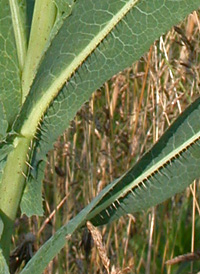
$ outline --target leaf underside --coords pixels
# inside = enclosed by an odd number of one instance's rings
[[[76,229],[85,224],[87,220],[91,220],[96,225],[104,224],[129,212],[136,211],[155,204],[167,198],[166,192],[173,194],[177,191],[181,191],[187,184],[182,180],[184,175],[188,178],[191,176],[194,178],[200,176],[199,166],[200,164],[200,133],[198,129],[198,123],[200,116],[200,98],[198,98],[172,125],[165,133],[161,139],[154,145],[152,149],[143,156],[134,167],[127,172],[124,176],[116,180],[101,191],[101,193],[86,207],[77,215],[65,225],[61,228],[43,245],[32,259],[28,263],[21,273],[41,273],[46,266],[61,249]],[[180,150],[173,157],[171,153],[175,147]],[[142,172],[149,174],[149,176],[141,176]],[[175,165],[170,173],[168,167],[171,169],[171,165]],[[185,178],[188,185],[192,181]],[[187,172],[194,173],[194,175],[188,175]],[[178,183],[178,188],[173,184]],[[136,185],[137,178],[140,178]],[[157,165],[156,169],[153,167]]]
[[[153,41],[175,24],[182,20],[185,16],[199,5],[199,1],[194,0],[189,3],[185,0],[171,1],[165,1],[155,0],[153,3],[148,1],[138,1],[133,8],[128,11],[117,24],[105,35],[104,30],[114,18],[119,16],[125,5],[135,1],[119,1],[113,0],[109,2],[105,0],[99,1],[89,1],[84,0],[75,2],[72,13],[64,22],[62,26],[49,48],[41,65],[27,100],[24,105],[20,116],[15,126],[15,130],[19,131],[24,122],[24,117],[27,117],[33,109],[33,102],[38,103],[40,99],[46,92],[50,90],[54,82],[66,71],[67,67],[71,67],[71,71],[67,72],[66,76],[67,84],[63,86],[61,91],[44,114],[44,118],[38,133],[32,165],[35,169],[41,160],[45,160],[47,152],[51,149],[53,143],[66,128],[84,102],[88,100],[94,90],[100,87],[102,84],[116,73],[129,66],[143,54],[148,50]],[[103,37],[101,41],[97,40],[96,48],[87,49],[91,43],[95,44],[95,38],[102,32]],[[81,59],[85,50],[88,54],[84,60]],[[32,192],[27,191],[26,194],[32,197]],[[39,212],[28,212],[29,216]],[[80,60],[76,61],[77,55]]]
[[[168,198],[185,189],[192,181],[200,176],[200,129],[199,125],[200,117],[200,96],[193,104],[189,106],[170,127],[154,146],[126,173],[121,177],[108,186],[108,190],[101,201],[95,207],[88,217],[94,225],[100,225],[105,224],[114,220],[125,214],[143,210],[162,202]]]
[[[43,120],[40,132],[40,140],[37,144],[36,162],[45,159],[46,154],[58,137],[65,130],[80,108],[89,98],[94,91],[115,74],[129,66],[146,52],[155,39],[169,29],[169,27],[179,22],[193,9],[199,5],[197,1],[190,2],[190,6],[186,1],[162,1],[158,0],[151,3],[148,1],[141,1],[131,10],[105,38],[95,50],[91,52],[87,59],[83,61],[81,65],[77,70],[73,71],[74,76],[67,80],[67,84],[51,104],[46,113]],[[92,38],[98,33],[101,28],[110,18],[110,13],[114,15],[123,7],[122,3],[127,1],[109,1],[109,5],[106,1],[85,1],[81,1],[78,5],[74,7],[73,13],[64,24],[49,52],[48,59],[41,73],[39,72],[39,78],[48,77],[49,66],[51,70],[51,77],[57,77],[61,71],[62,63],[64,63],[64,68],[70,58],[84,50]],[[57,67],[60,69],[54,74],[52,70]],[[55,58],[56,52],[62,52],[62,54]],[[166,23],[165,17],[168,18]],[[76,50],[74,53],[74,46]]]
[[[10,12],[9,1],[5,0],[1,0],[0,19],[1,17],[0,32],[0,101],[3,106],[4,111],[0,113],[1,114],[0,119],[1,121],[6,119],[9,126],[11,126],[16,117],[17,113],[19,112],[21,100],[20,75],[16,49],[14,33],[12,25],[11,13]]]

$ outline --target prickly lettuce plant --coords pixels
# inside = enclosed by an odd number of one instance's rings
[[[199,7],[199,0],[193,0],[189,2],[185,0],[122,0],[98,1],[86,0],[78,1],[46,0],[42,1],[36,0],[34,6],[32,1],[0,0],[1,23],[0,28],[0,60],[0,116],[1,120],[0,133],[0,245],[0,273],[9,273],[7,264],[10,248],[9,244],[13,229],[13,225],[19,206],[22,213],[28,216],[43,214],[41,189],[46,155],[59,135],[65,130],[83,103],[88,100],[91,94],[112,76],[130,65],[148,50],[153,41],[175,24],[179,22],[193,10]],[[176,193],[181,191],[200,175],[200,129],[199,125],[200,111],[200,99],[197,99],[176,121],[166,132],[153,148],[143,156],[141,160],[132,168],[105,188],[94,200],[66,225],[60,228],[52,238],[45,243],[25,267],[22,273],[41,273],[45,267],[50,261],[62,248],[71,234],[88,220],[97,225],[105,224],[117,218],[126,213],[144,209],[161,202]]]

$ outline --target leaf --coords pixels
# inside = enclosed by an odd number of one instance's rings
[[[152,42],[173,25],[183,19],[186,14],[199,6],[199,1],[194,0],[188,4],[186,0],[170,1],[164,1],[157,0],[153,2],[145,1],[119,1],[113,0],[109,2],[105,0],[99,1],[89,1],[84,0],[75,2],[71,16],[66,19],[63,24],[48,50],[39,70],[29,96],[23,107],[21,114],[15,126],[16,131],[21,131],[22,135],[35,134],[37,125],[41,122],[41,117],[45,116],[37,137],[40,141],[36,141],[36,151],[32,165],[36,167],[38,162],[45,159],[48,151],[52,148],[52,144],[69,124],[84,102],[88,100],[93,91],[98,88],[113,75],[131,64],[147,51]],[[63,87],[62,91],[58,94],[59,89],[63,86],[66,79],[68,84]],[[24,122],[24,117],[31,117]]]
[[[43,214],[43,205],[42,203],[43,201],[41,193],[42,193],[42,183],[44,175],[45,167],[46,162],[40,162],[37,168],[37,174],[35,174],[35,176],[30,175],[28,183],[26,185],[23,195],[22,200],[20,204],[21,214],[25,214],[29,217],[34,216],[32,215],[42,216]]]
[[[57,8],[57,12],[56,21],[51,32],[50,38],[48,43],[46,49],[50,46],[50,43],[58,32],[61,27],[62,26],[64,21],[72,12],[73,7],[74,3],[74,0],[53,0]]]
[[[144,155],[138,163],[124,175],[102,190],[98,196],[74,218],[67,224],[61,228],[45,243],[28,263],[21,273],[41,273],[46,266],[61,249],[66,244],[66,240],[72,235],[75,230],[84,225],[87,220],[91,220],[96,225],[101,225],[109,222],[127,213],[144,209],[148,207],[156,204],[171,196],[185,188],[193,179],[200,176],[200,131],[199,127],[200,111],[200,97],[194,103],[189,106],[169,128],[157,143],[153,146],[151,150]]]
[[[44,50],[45,51],[48,49],[51,43],[51,42],[55,36],[58,32],[62,25],[64,21],[72,12],[73,7],[74,3],[74,0],[53,0],[54,3],[57,9],[57,11],[56,20],[54,25],[51,31],[50,38],[49,36],[49,41],[48,41],[46,46]]]
[[[21,272],[21,274],[38,273],[42,273],[45,268],[48,264],[59,252],[65,245],[67,242],[71,237],[71,236],[77,229],[85,224],[87,220],[87,216],[92,209],[98,202],[102,197],[104,194],[104,189],[98,197],[97,197],[86,207],[77,215],[65,225],[58,230],[37,252],[33,257],[27,264]]]
[[[1,101],[0,102],[0,122],[1,120],[0,129],[0,143],[4,138],[5,140],[7,130],[8,128],[8,121],[7,123],[5,112],[4,107]]]
[[[94,225],[100,225],[105,224],[114,220],[125,214],[143,210],[162,202],[168,198],[185,189],[192,181],[200,176],[200,129],[199,125],[200,117],[200,96],[196,101],[187,108],[169,128],[154,146],[132,168],[109,186],[106,194],[103,198],[90,214],[88,217]]]
[[[6,162],[5,158],[4,160],[1,160],[0,163],[0,182],[1,182],[4,168],[6,163]]]
[[[8,143],[0,143],[0,162],[12,151],[13,147],[13,145]]]
[[[9,270],[8,266],[4,257],[2,253],[2,249],[0,247],[0,273],[5,274],[9,274],[10,273]]]
[[[73,0],[67,0],[69,1],[61,0],[54,0],[54,2],[57,7],[58,15],[60,21],[60,16],[62,21],[63,20],[68,16],[71,11],[71,8],[74,2]]]
[[[8,124],[11,125],[15,119],[20,107],[21,94],[20,83],[20,74],[16,47],[14,33],[12,25],[12,21],[11,14],[9,6],[9,1],[5,0],[0,0],[0,16],[1,20],[0,29],[0,101],[2,102]]]
[[[156,1],[154,6],[152,5],[148,6],[148,1],[142,1],[137,8],[133,8],[126,16],[119,25],[96,49],[77,71],[74,76],[67,83],[67,87],[64,87],[62,91],[55,99],[45,115],[43,124],[41,130],[41,141],[39,144],[38,152],[36,157],[38,161],[44,158],[46,154],[52,146],[52,144],[69,124],[84,102],[88,100],[93,91],[100,87],[103,83],[113,75],[131,64],[141,56],[147,50],[154,40],[168,28],[186,15],[185,7],[182,0],[177,2],[177,7],[172,7],[171,3],[165,1],[166,8],[161,1]],[[84,18],[80,20],[85,4],[83,0],[77,8],[77,18],[73,17],[77,7],[75,6],[72,14],[61,30],[60,36],[56,38],[55,42],[62,45],[63,52],[63,56],[59,56],[50,61],[53,62],[52,67],[61,67],[61,63],[67,64],[64,59],[73,54],[75,44],[77,44],[76,49],[78,51],[79,40],[83,40],[88,34],[84,32],[83,37],[80,37],[80,32],[83,28],[86,32],[84,25],[89,25],[90,18],[94,18],[89,14],[83,15]],[[48,55],[55,56],[60,50],[56,44],[54,50],[53,45]],[[163,15],[171,7],[170,17],[165,21],[163,21]],[[68,24],[76,25],[77,27],[71,31],[73,34],[67,32]],[[101,10],[95,13],[95,19],[100,22]],[[109,11],[107,6],[101,0],[101,5],[105,10]],[[158,18],[159,28],[157,26],[154,17]],[[91,1],[87,1],[87,9],[91,10],[89,5]],[[70,46],[67,41],[74,41]],[[117,8],[117,1],[115,1],[114,7]],[[89,32],[91,36],[91,29],[89,28]]]

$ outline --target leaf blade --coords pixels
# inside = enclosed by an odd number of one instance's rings
[[[120,217],[126,213],[131,213],[136,211],[143,210],[162,202],[168,198],[181,191],[187,187],[192,181],[200,176],[200,172],[199,168],[200,162],[200,131],[198,122],[200,118],[200,96],[195,102],[188,107],[170,127],[154,146],[126,173],[109,186],[107,193],[93,211],[88,217],[95,225],[101,225]]]
[[[20,75],[19,65],[18,62],[17,51],[15,45],[15,39],[13,30],[11,13],[8,1],[1,0],[0,5],[0,16],[1,20],[0,29],[0,92],[0,100],[3,104],[7,121],[10,127],[11,126],[16,117],[17,113],[19,112],[21,100]]]
[[[119,28],[113,32],[113,36],[119,39],[111,39],[106,41],[106,47],[103,43],[98,47],[97,52],[86,61],[85,66],[80,67],[75,75],[70,80],[67,84],[67,87],[63,87],[62,92],[57,96],[45,115],[43,125],[41,129],[41,141],[38,148],[36,159],[38,161],[44,158],[47,152],[52,146],[51,144],[53,143],[69,124],[83,103],[88,100],[93,91],[99,87],[114,74],[123,69],[139,58],[148,48],[157,36],[151,34],[148,43],[147,40],[141,48],[144,39],[142,36],[136,41],[132,40],[133,46],[130,45],[131,30],[128,34],[124,35],[124,33],[127,33],[127,29],[122,28],[121,31]],[[141,24],[135,25],[138,33],[134,35],[139,37],[139,31],[145,32],[145,35],[150,32],[146,25],[151,25],[152,29],[154,27],[152,22],[147,21],[145,26],[146,17],[140,17],[140,10],[145,14],[149,9],[147,2],[143,1],[143,5],[139,8],[137,5],[132,15],[134,19],[133,21],[130,20],[128,27],[130,29],[140,18]],[[114,40],[120,40],[121,37],[123,44],[127,44],[127,48],[130,47],[126,55],[122,45]],[[159,34],[163,32],[162,27],[160,27]],[[177,10],[180,17],[181,15],[181,10]],[[173,14],[177,21],[177,14]],[[180,3],[184,3],[184,1],[179,1]],[[160,2],[160,6],[164,5]],[[151,8],[151,12],[155,8]],[[164,24],[164,29],[167,29]],[[184,14],[182,10],[182,17]],[[161,16],[161,20],[163,20],[162,15]],[[157,16],[156,12],[154,15]]]
[[[2,252],[2,250],[0,247],[0,273],[7,274],[11,273],[9,271],[9,270],[8,266]]]
[[[97,197],[87,206],[78,214],[66,224],[59,229],[37,252],[33,257],[27,264],[21,272],[21,274],[36,273],[42,273],[42,272],[48,264],[60,251],[65,245],[70,238],[71,236],[77,229],[81,227],[85,224],[87,220],[87,216],[89,213],[102,197],[104,194],[104,189],[98,197]]]
[[[106,17],[99,16],[100,23],[91,25],[91,19],[93,15],[93,3],[87,1],[83,3],[81,1],[81,9],[75,9],[77,5],[73,8],[76,25],[74,27],[74,21],[67,18],[65,22],[50,46],[42,63],[39,69],[29,95],[25,102],[18,120],[15,126],[15,130],[20,132],[23,136],[33,137],[36,131],[38,124],[43,116],[49,105],[57,95],[67,79],[69,79],[72,75],[82,63],[102,41],[134,5],[137,0],[127,0],[126,2],[118,1],[118,6],[120,3],[120,9],[114,12],[117,14],[107,13]],[[79,32],[79,27],[77,33],[77,24],[76,20],[78,20],[78,24],[83,18],[82,10],[86,5],[91,15],[87,17],[89,19],[89,23],[92,27],[86,37],[86,33]],[[81,42],[75,48],[73,44],[68,43],[68,41],[76,41],[75,38],[81,35]],[[55,59],[54,52],[59,52],[59,56]],[[86,24],[83,20],[82,27]],[[64,52],[62,54],[62,48],[64,48]],[[102,15],[102,11],[100,11],[100,15]]]
[[[146,51],[153,41],[169,27],[177,22],[185,16],[190,11],[198,6],[198,1],[191,2],[189,7],[186,1],[182,0],[176,1],[173,6],[171,1],[159,1],[149,4],[149,1],[141,1],[132,9],[120,23],[118,27],[113,30],[112,34],[108,35],[104,40],[91,55],[78,69],[70,79],[48,109],[43,121],[37,137],[36,146],[32,165],[36,170],[38,164],[41,160],[45,160],[47,152],[52,148],[52,144],[65,129],[69,124],[85,101],[88,100],[93,91],[100,86],[114,74],[130,65],[142,55]],[[46,67],[57,66],[57,70],[59,69],[60,61],[65,54],[73,60],[73,54],[76,54],[77,47],[81,48],[80,41],[82,42],[82,38],[79,34],[88,23],[90,19],[87,13],[83,15],[83,11],[86,12],[84,7],[92,3],[96,8],[95,18],[99,22],[107,22],[107,18],[101,19],[104,10],[110,12],[107,1],[87,1],[87,5],[82,1],[74,5],[72,14],[63,24],[63,29],[61,29],[59,39],[55,38],[57,42],[49,51],[49,55],[54,56],[49,63],[46,60]],[[67,32],[69,22],[76,27],[74,36]],[[122,1],[110,1],[113,11],[117,14],[118,3]],[[55,57],[56,51],[61,52],[58,46],[60,40],[61,42],[63,55]],[[165,18],[166,12],[170,13],[170,18]],[[94,29],[92,33],[98,33],[99,30]],[[31,97],[29,104],[36,99]],[[69,41],[74,41],[71,46],[68,45]],[[91,37],[89,32],[86,37]],[[160,19],[161,25],[157,24]],[[63,41],[63,37],[67,40]],[[82,18],[81,22],[78,21]]]
[[[73,234],[75,230],[84,225],[87,220],[90,220],[97,225],[101,225],[106,222],[102,222],[101,216],[100,219],[101,223],[98,223],[94,216],[96,213],[98,219],[98,212],[99,204],[102,205],[107,196],[111,196],[108,193],[118,184],[119,180],[118,179],[113,182],[114,183],[109,185],[101,191],[99,195],[85,208],[74,218],[61,228],[41,247],[39,251],[28,263],[21,273],[23,274],[32,272],[37,273],[42,273],[42,271],[46,266],[51,259],[58,253],[65,244],[67,239]],[[193,118],[188,114],[193,113],[192,117],[196,117],[195,109],[198,110],[198,116],[200,116],[200,97],[182,114],[182,117],[177,120],[167,131],[164,136],[164,140],[170,138],[165,136],[172,133],[170,131],[177,127],[180,119],[186,119],[189,115],[191,120]],[[121,215],[128,212],[125,208],[122,208]],[[200,162],[200,141],[199,143],[199,147],[198,162]],[[155,150],[155,146],[158,146],[159,142],[151,149]],[[195,126],[196,130],[198,126],[198,121]],[[182,143],[183,141],[177,139],[179,143]],[[141,198],[140,205],[144,202]],[[127,208],[128,207],[133,205],[128,204]],[[138,167],[138,163],[134,166]],[[115,217],[119,218],[119,214]],[[106,213],[107,208],[104,208]],[[187,129],[184,130],[187,132]]]

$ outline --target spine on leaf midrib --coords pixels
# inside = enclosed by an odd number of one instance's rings
[[[24,114],[22,109],[21,115],[23,120],[23,126],[16,124],[17,130],[20,128],[20,134],[26,137],[33,138],[35,134],[39,124],[43,117],[50,104],[58,94],[60,90],[68,79],[72,76],[88,57],[95,49],[107,36],[126,15],[133,7],[139,0],[129,0],[107,23],[104,28],[100,30],[81,52],[75,57],[68,67],[65,68],[55,80],[54,82],[50,84],[42,97],[38,99],[28,112]],[[24,115],[27,118],[23,119]]]

